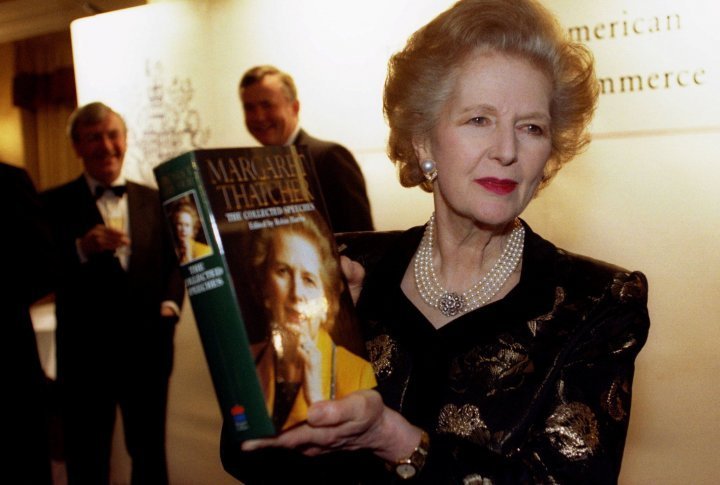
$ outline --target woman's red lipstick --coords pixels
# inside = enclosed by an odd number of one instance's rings
[[[510,179],[500,179],[489,177],[486,178],[476,179],[475,182],[490,192],[500,195],[505,195],[511,193],[517,187],[518,183]]]

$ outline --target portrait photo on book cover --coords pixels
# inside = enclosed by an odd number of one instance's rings
[[[277,430],[287,429],[305,420],[308,406],[316,401],[342,397],[357,390],[375,387],[374,371],[365,354],[365,348],[356,323],[350,298],[341,271],[331,232],[317,212],[305,212],[291,223],[244,231],[245,249],[238,251],[225,250],[229,266],[244,264],[244,274],[250,276],[234,283],[242,306],[257,372],[268,410]]]
[[[190,190],[165,202],[163,207],[170,222],[174,245],[179,263],[185,265],[213,254],[212,248],[208,243],[207,233],[202,219],[199,214],[197,202],[197,196],[195,190]]]

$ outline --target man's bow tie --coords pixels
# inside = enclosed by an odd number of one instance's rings
[[[101,185],[97,185],[95,189],[95,198],[96,200],[103,196],[106,191],[110,191],[114,193],[117,197],[121,197],[125,194],[126,190],[126,185],[119,185],[115,186],[107,187]]]

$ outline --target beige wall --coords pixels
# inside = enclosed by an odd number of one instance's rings
[[[594,40],[589,44],[598,57],[598,72],[605,77],[639,72],[646,80],[654,73],[706,70],[700,85],[603,96],[594,129],[596,137],[590,149],[561,172],[553,184],[532,204],[524,216],[538,232],[569,250],[644,271],[650,280],[651,335],[638,360],[630,433],[621,478],[623,484],[710,484],[716,482],[715,456],[720,435],[718,364],[715,348],[720,341],[719,256],[713,245],[720,230],[720,148],[718,54],[713,51],[720,41],[714,22],[720,8],[713,0],[666,1],[662,0],[545,0],[566,25],[588,24],[622,27],[642,18],[645,25],[677,12],[683,19],[680,29]],[[246,68],[257,63],[274,63],[294,74],[300,91],[302,124],[312,133],[346,143],[357,155],[368,182],[374,216],[380,229],[403,228],[426,221],[432,209],[430,198],[418,190],[401,189],[383,150],[387,132],[381,114],[380,98],[387,59],[413,30],[453,2],[448,0],[339,2],[332,0],[283,1],[251,0],[243,1],[165,2],[79,21],[73,27],[80,102],[104,98],[126,114],[133,134],[129,171],[142,180],[150,173],[137,163],[157,163],[161,155],[192,148],[194,139],[205,146],[253,144],[244,128],[235,83]],[[217,472],[217,416],[191,318],[186,312],[178,340],[178,364],[173,378],[169,439],[174,483],[203,483],[204,468]],[[192,137],[176,121],[193,118]],[[189,464],[183,460],[194,453],[204,458]]]

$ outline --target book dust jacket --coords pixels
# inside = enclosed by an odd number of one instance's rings
[[[339,259],[310,156],[304,146],[209,149],[196,150],[171,159],[154,169],[166,214],[223,418],[239,441],[271,435],[304,422],[309,405],[319,400],[340,398],[356,390],[375,387],[375,378],[358,329],[353,306],[339,266]]]

